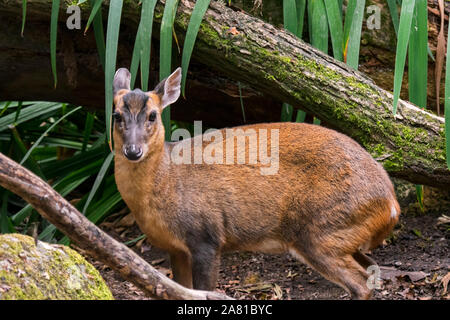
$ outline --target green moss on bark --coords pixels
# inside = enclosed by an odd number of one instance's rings
[[[228,66],[256,71],[249,76],[264,83],[263,87],[274,87],[282,99],[294,105],[302,106],[305,110],[334,125],[343,132],[357,140],[372,156],[378,159],[389,172],[401,172],[416,165],[431,171],[445,162],[445,148],[442,127],[438,135],[434,136],[431,131],[396,119],[392,113],[391,101],[369,81],[351,72],[343,72],[337,67],[330,67],[306,55],[297,55],[278,48],[269,43],[265,44],[258,41],[266,41],[257,35],[252,35],[252,28],[248,28],[236,34],[228,32],[230,26],[220,24],[216,21],[206,20],[201,25],[196,49],[205,52],[212,52],[213,48],[227,51],[225,58]],[[187,27],[188,18],[183,16],[176,21],[182,29]],[[430,115],[423,114],[424,122],[435,123]],[[345,94],[333,94],[332,90],[344,90]],[[363,102],[370,99],[370,105]]]

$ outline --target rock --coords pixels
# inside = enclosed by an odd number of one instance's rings
[[[97,270],[78,253],[66,246],[49,244],[39,241],[36,246],[33,238],[19,234],[0,234],[0,300],[6,300],[23,299],[27,300],[44,299],[58,299],[63,300],[68,299],[83,300],[94,299],[109,300],[113,299],[111,292]]]

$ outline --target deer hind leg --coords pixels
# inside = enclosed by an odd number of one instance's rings
[[[353,255],[353,257],[363,268],[367,270],[367,268],[373,265],[377,266],[378,265],[377,262],[370,257],[366,255],[362,252],[359,250],[357,250]]]
[[[367,285],[368,274],[362,266],[354,259],[352,255],[347,254],[340,256],[336,256],[321,254],[310,252],[308,253],[297,250],[296,256],[302,257],[304,261],[318,272],[324,277],[330,281],[340,286],[350,293],[353,299],[369,299],[372,291]]]
[[[192,273],[192,266],[190,254],[182,251],[178,251],[170,253],[170,259],[173,276],[174,280],[178,283],[188,288],[193,288]]]

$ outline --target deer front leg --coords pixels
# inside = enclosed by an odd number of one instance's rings
[[[191,258],[190,254],[182,251],[178,251],[176,252],[170,252],[170,259],[173,276],[174,280],[178,283],[188,288],[193,288],[192,279],[192,267]]]
[[[193,287],[194,289],[203,290],[213,291],[216,286],[218,274],[218,270],[220,263],[220,252],[211,246],[207,245],[198,245],[192,253],[192,271]]]

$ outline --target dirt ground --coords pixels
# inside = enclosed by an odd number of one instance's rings
[[[439,214],[416,214],[412,215],[403,215],[393,234],[386,245],[378,248],[372,252],[372,256],[378,263],[381,268],[382,287],[374,291],[374,299],[417,299],[421,300],[440,299],[450,300],[450,287],[447,291],[446,285],[450,278],[450,264],[449,243],[450,233],[448,227],[437,226]],[[217,290],[237,299],[350,299],[349,295],[341,288],[325,279],[312,269],[300,263],[288,254],[280,255],[270,255],[241,252],[225,254],[222,259]],[[106,281],[116,299],[147,299],[142,291],[129,282],[122,279],[120,275],[101,263],[90,260],[100,272]],[[163,273],[171,277],[170,265],[168,255],[142,240],[129,245],[131,248]],[[120,222],[121,216],[112,217],[101,225],[103,229],[118,240],[125,242],[135,239],[142,234],[134,223],[131,227],[126,226],[126,219]]]

